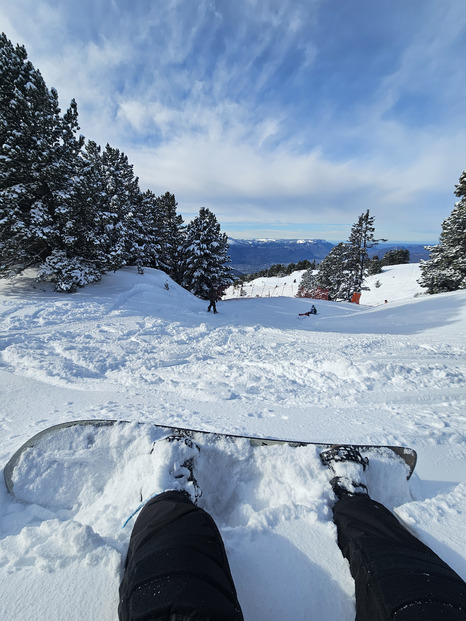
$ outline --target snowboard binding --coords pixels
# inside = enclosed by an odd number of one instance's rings
[[[191,454],[186,457],[183,462],[178,465],[175,461],[174,468],[171,472],[173,478],[177,485],[177,490],[185,494],[191,499],[194,504],[197,504],[198,500],[202,495],[202,491],[194,474],[194,462],[195,458],[200,451],[200,447],[187,435],[183,433],[174,433],[162,439],[162,441],[178,444],[178,447],[181,452],[185,451]],[[153,443],[150,453],[151,455],[153,452],[158,441]]]
[[[331,467],[333,463],[351,461],[360,464],[363,468],[364,472],[369,464],[369,460],[367,457],[363,457],[357,449],[350,445],[337,445],[327,450],[320,453],[320,457],[323,464]]]
[[[335,494],[339,499],[357,495],[368,495],[368,490],[364,480],[364,472],[369,464],[369,459],[362,456],[360,452],[354,447],[350,445],[337,445],[319,454],[322,464],[330,468],[335,476],[329,481]]]

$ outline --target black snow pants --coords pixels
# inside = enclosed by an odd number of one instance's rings
[[[221,536],[212,518],[180,492],[166,492],[157,496],[144,507],[133,528],[120,592],[119,621],[181,621],[194,619],[201,621],[242,621],[242,615]],[[355,581],[356,601],[356,621],[466,621],[466,583],[430,549],[409,533],[385,507],[366,496],[354,496],[338,500],[333,509],[339,545],[350,566]],[[309,610],[309,621],[319,617],[319,612]]]
[[[136,521],[131,536],[120,593],[119,621],[243,621],[222,538],[211,516],[202,509],[193,504],[183,492],[169,491],[156,496],[144,506]]]
[[[466,583],[429,548],[412,535],[401,525],[393,514],[382,505],[365,495],[341,498],[334,506],[334,521],[337,527],[339,547],[349,562],[356,589],[356,621],[466,621]]]

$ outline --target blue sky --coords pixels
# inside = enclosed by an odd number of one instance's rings
[[[233,237],[324,238],[333,241],[347,239],[351,225],[368,208],[375,217],[377,234],[392,241],[437,241],[442,221],[454,208],[454,187],[466,165],[466,3],[462,0],[78,0],[0,0],[0,27],[14,43],[25,44],[30,60],[42,73],[49,87],[56,87],[64,110],[73,96],[77,100],[82,134],[105,146],[107,142],[127,153],[143,190],[175,193],[183,217],[188,221],[203,206],[213,209],[226,233]]]

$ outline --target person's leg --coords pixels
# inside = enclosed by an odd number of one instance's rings
[[[185,493],[177,491],[167,491],[153,498],[142,510],[133,528],[125,566],[125,572],[120,588],[119,621],[152,620],[183,621],[193,619],[205,621],[242,621],[243,618],[221,536],[211,516],[192,502]]]
[[[349,562],[352,575],[355,580],[356,604],[356,621],[466,621],[466,585],[460,577],[428,547],[407,531],[390,511],[369,497],[364,472],[370,462],[351,446],[339,446],[323,452],[321,456],[322,462],[330,467],[335,475],[330,482],[338,499],[333,508],[334,521],[337,527],[338,545]]]
[[[337,501],[333,509],[338,535],[338,543],[344,556],[348,559],[356,590],[356,621],[376,621],[380,620],[411,621],[466,620],[466,585],[456,573],[430,549],[407,531],[388,509],[365,494],[346,496]]]

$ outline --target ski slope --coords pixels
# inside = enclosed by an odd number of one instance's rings
[[[310,441],[401,444],[416,448],[419,458],[415,474],[408,484],[399,473],[373,470],[370,490],[466,580],[466,451],[465,447],[466,291],[420,297],[416,265],[388,267],[358,305],[317,301],[318,316],[298,317],[311,302],[284,296],[232,298],[219,303],[219,315],[206,314],[206,306],[155,269],[138,276],[135,269],[122,270],[72,295],[56,294],[50,285],[35,284],[29,274],[14,283],[0,280],[1,351],[0,456],[3,465],[26,439],[45,428],[69,420],[110,418],[216,431]],[[155,493],[161,481],[149,456],[152,436],[129,424],[127,431],[107,437],[99,459],[90,463],[84,447],[53,461],[45,454],[42,462],[50,484],[28,489],[29,503],[18,502],[0,486],[0,564],[2,575],[1,618],[7,621],[22,619],[116,620],[119,582],[131,525],[121,530],[121,523],[137,506],[140,494]],[[225,448],[225,452],[204,448],[198,478],[205,491],[199,503],[214,515],[224,538],[246,621],[308,619],[309,610],[318,610],[321,618],[331,621],[354,619],[354,584],[338,548],[330,508],[332,497],[327,473],[312,450],[273,448],[252,452],[244,447]]]
[[[368,289],[362,292],[361,304],[375,306],[380,304],[403,300],[422,295],[424,291],[417,281],[421,275],[419,264],[402,264],[404,265],[388,266],[383,268],[383,273],[368,277],[364,284]],[[302,276],[305,271],[301,269],[283,277],[259,277],[240,286],[230,286],[225,293],[225,299],[273,297],[293,297],[297,295]]]

